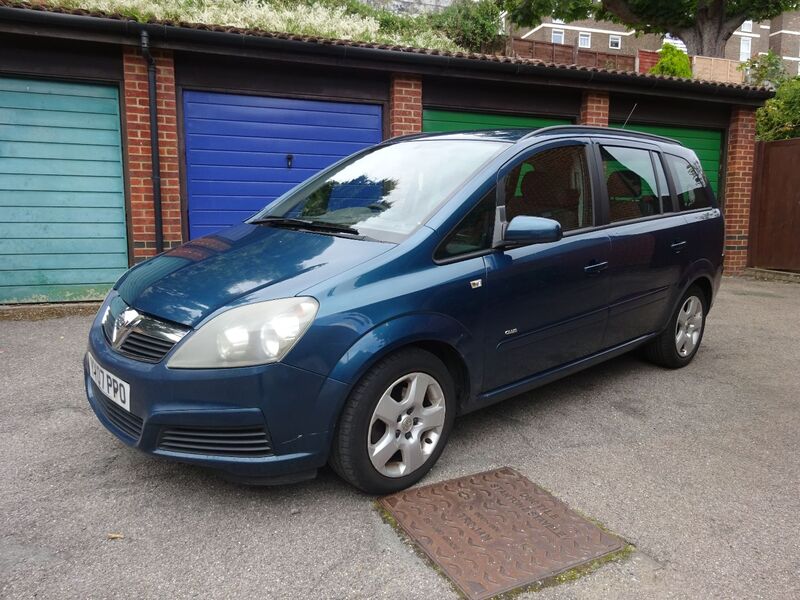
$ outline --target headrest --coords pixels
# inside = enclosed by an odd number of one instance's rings
[[[541,171],[533,170],[525,174],[522,180],[521,187],[522,194],[525,199],[531,199],[541,195],[547,191],[543,189],[546,185],[548,181],[547,174]]]
[[[641,196],[642,184],[641,176],[630,170],[620,170],[610,174],[607,181],[607,186],[609,197],[637,197]]]

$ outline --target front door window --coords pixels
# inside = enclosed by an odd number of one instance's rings
[[[564,232],[593,226],[593,210],[591,198],[591,190],[585,148],[581,145],[571,145],[546,150],[522,160],[506,177],[505,190],[506,219],[510,222],[515,216],[534,216],[550,218],[559,222]]]

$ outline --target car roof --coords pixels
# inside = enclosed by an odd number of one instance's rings
[[[618,128],[577,125],[558,125],[539,129],[523,128],[504,128],[484,130],[469,130],[414,134],[393,139],[393,141],[432,139],[490,141],[505,142],[513,144],[552,137],[597,136],[645,141],[674,146],[684,146],[680,142],[670,138],[642,132]]]

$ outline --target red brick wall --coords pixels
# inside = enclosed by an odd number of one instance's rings
[[[725,226],[725,268],[727,274],[738,274],[742,272],[747,263],[749,224],[752,193],[752,182],[755,146],[755,109],[751,107],[732,107],[728,134],[724,202]]]
[[[609,123],[609,95],[605,92],[600,92],[592,91],[583,93],[579,120],[579,124],[597,126],[607,127]]]
[[[639,73],[648,73],[651,68],[658,62],[660,56],[659,52],[639,49],[637,53],[637,61],[638,65],[637,69]]]
[[[124,78],[124,106],[130,209],[129,219],[133,251],[132,262],[138,262],[155,254],[155,217],[153,207],[147,69],[147,65],[138,49],[126,48],[123,52]],[[180,244],[182,240],[177,125],[176,94],[172,53],[155,51],[157,70],[157,105],[161,170],[162,210],[164,249]]]
[[[389,117],[390,127],[390,137],[422,132],[422,80],[418,77],[402,75],[394,75],[391,80],[390,101],[390,113]]]

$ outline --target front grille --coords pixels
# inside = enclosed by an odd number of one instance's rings
[[[114,350],[133,359],[157,364],[188,332],[188,328],[174,324],[140,313],[126,304],[114,291],[102,320],[102,326],[106,339]]]
[[[114,425],[136,441],[141,435],[144,420],[120,407],[97,390],[95,394],[102,412]]]
[[[158,448],[175,452],[213,455],[236,456],[264,456],[272,453],[271,443],[264,427],[232,428],[195,428],[174,427],[162,429]]]
[[[119,352],[135,359],[148,362],[159,362],[172,348],[176,342],[156,338],[139,331],[134,330],[127,335],[119,348]]]

